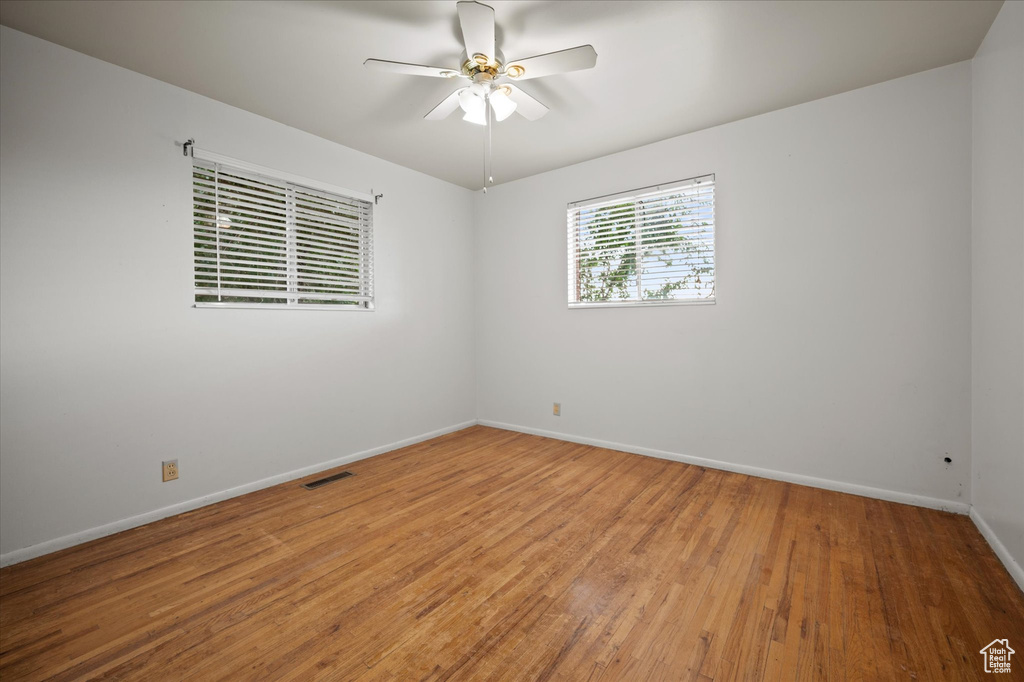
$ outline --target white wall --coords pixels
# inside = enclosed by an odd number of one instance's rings
[[[477,198],[477,345],[478,416],[481,420],[723,462],[933,498],[922,502],[964,510],[970,498],[970,318],[971,122],[970,63],[961,63],[628,151],[500,186]],[[566,306],[566,202],[707,173],[717,174],[718,278],[716,305],[568,310]],[[552,401],[562,402],[562,417],[551,416]]]
[[[973,314],[973,420],[972,443],[974,480],[972,498],[975,514],[1005,563],[1024,589],[1024,473],[1024,2],[1005,2],[973,62],[973,218],[972,255]]]
[[[3,27],[0,42],[0,194],[0,553],[10,552],[280,474],[466,422],[475,418],[472,310],[472,199],[469,191]],[[210,150],[356,190],[384,192],[375,225],[376,312],[201,310],[191,308],[190,164],[175,143],[191,137]],[[179,458],[181,480],[160,483],[160,460]]]

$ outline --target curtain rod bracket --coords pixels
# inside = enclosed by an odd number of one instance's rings
[[[195,156],[192,152],[195,144],[194,139],[190,138],[182,144],[183,152],[183,156]]]
[[[374,203],[375,205],[379,204],[379,200],[385,195],[382,193],[378,194],[374,194],[373,193],[373,189],[371,189],[371,195],[372,193],[374,198]]]

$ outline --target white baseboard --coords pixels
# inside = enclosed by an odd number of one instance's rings
[[[1024,591],[1024,568],[1018,563],[978,511],[973,505],[970,511],[970,517],[983,536],[1019,587]]]
[[[670,460],[710,468],[852,494],[860,496],[962,514],[971,513],[970,503],[943,499],[861,485],[739,464],[684,455],[676,453],[550,431],[486,420],[478,420],[479,424],[496,428],[530,434],[652,457]]]
[[[382,446],[338,458],[203,496],[61,537],[0,555],[0,567],[21,562],[165,518],[282,483],[414,444],[475,425],[475,419],[436,430]]]

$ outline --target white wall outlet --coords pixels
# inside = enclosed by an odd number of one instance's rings
[[[553,403],[553,415],[556,416],[560,416],[561,407],[560,403],[555,402],[557,403]]]

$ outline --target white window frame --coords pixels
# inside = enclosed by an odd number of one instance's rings
[[[369,295],[358,305],[316,304],[294,302],[287,296],[280,297],[290,299],[288,303],[206,302],[194,301],[195,295],[200,293],[195,283],[195,258],[193,258],[193,307],[198,309],[205,308],[233,308],[275,310],[321,310],[370,312],[376,309],[373,278],[373,225],[374,199],[373,194],[353,190],[245,161],[197,147],[193,147],[190,161],[197,160],[230,168],[265,177],[269,181],[283,183],[369,203],[369,218],[365,221],[370,240],[363,250],[361,264],[368,268]],[[298,262],[290,257],[296,250],[290,245],[287,249],[289,256],[289,274],[295,270],[290,264]],[[290,186],[287,191],[295,191]]]
[[[717,247],[718,228],[715,212],[715,173],[675,181],[571,202],[567,206],[567,271],[568,279],[567,296],[569,309],[582,309],[690,305],[712,305],[716,303],[718,266]],[[637,274],[638,299],[616,299],[605,301],[578,301],[579,274],[577,253],[579,234],[577,219],[578,211],[619,201],[638,201],[646,197],[701,183],[710,183],[712,190],[712,216],[711,220],[712,244],[711,254],[715,285],[711,297],[678,299],[643,299],[639,297],[642,284],[642,273]]]

